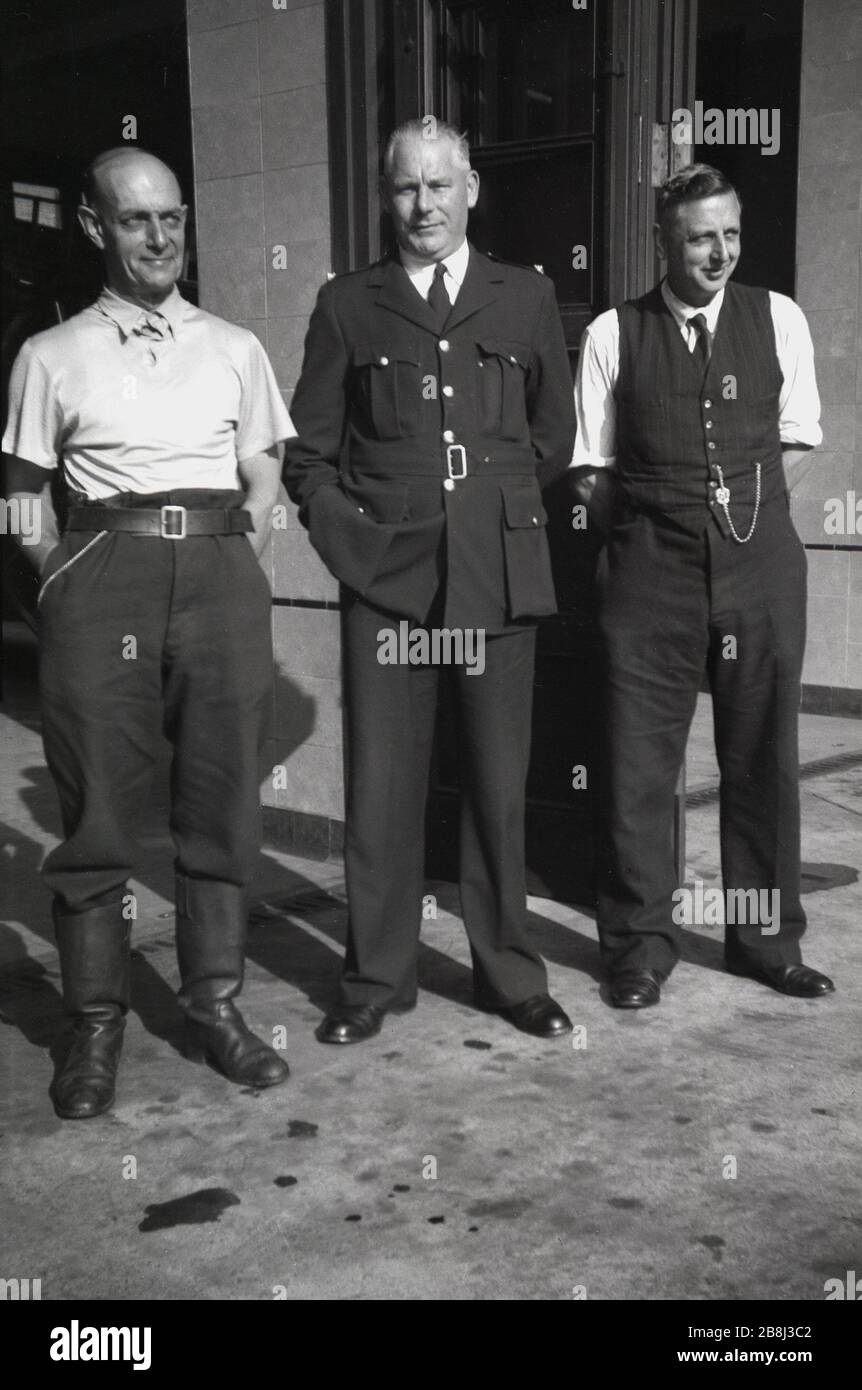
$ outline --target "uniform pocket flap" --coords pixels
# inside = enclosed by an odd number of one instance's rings
[[[353,353],[353,363],[354,367],[375,366],[383,370],[393,363],[400,362],[408,363],[417,367],[421,366],[420,354],[415,345],[393,345],[386,343],[358,344]]]
[[[484,338],[478,344],[480,353],[485,357],[495,357],[503,360],[513,366],[518,366],[525,370],[528,368],[530,357],[530,350],[528,346],[522,343]]]
[[[545,526],[547,522],[547,514],[538,495],[532,489],[502,488],[506,526],[514,529],[529,528],[534,529]]]

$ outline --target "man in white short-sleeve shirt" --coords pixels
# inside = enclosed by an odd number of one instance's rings
[[[74,1019],[73,1043],[52,1084],[54,1107],[62,1118],[91,1118],[111,1106],[129,996],[129,937],[135,907],[126,885],[136,863],[139,813],[163,731],[173,744],[170,827],[176,850],[176,934],[188,1055],[208,1061],[234,1082],[262,1087],[286,1080],[288,1066],[247,1028],[233,1000],[242,986],[246,925],[245,891],[260,845],[258,758],[272,678],[269,587],[258,558],[267,540],[279,477],[279,443],[295,433],[266,355],[252,333],[192,306],[176,290],[183,263],[186,210],[173,171],[145,151],[120,147],[99,155],[88,170],[78,220],[105,260],[105,288],[93,306],[25,343],[13,368],[5,449],[8,494],[39,507],[41,538],[25,550],[40,571],[40,689],[46,757],[60,798],[64,839],[46,858],[43,873],[51,890],[66,1010]],[[62,539],[50,499],[51,477],[61,467],[70,507]]]

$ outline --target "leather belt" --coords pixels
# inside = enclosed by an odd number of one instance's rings
[[[80,531],[122,531],[144,536],[155,536],[178,541],[192,535],[226,535],[254,531],[251,515],[247,510],[234,508],[191,509],[178,505],[165,505],[160,508],[148,509],[90,505],[70,508],[66,529]]]

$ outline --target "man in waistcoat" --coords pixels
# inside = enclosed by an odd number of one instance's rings
[[[188,1056],[207,1061],[236,1083],[261,1087],[285,1081],[288,1065],[248,1029],[234,1001],[242,986],[247,922],[245,892],[261,843],[258,760],[272,675],[270,588],[257,558],[268,537],[280,468],[278,445],[293,429],[268,361],[254,334],[194,307],[176,289],[183,265],[186,212],[176,178],[163,162],[138,148],[121,147],[101,153],[88,170],[78,220],[105,260],[105,288],[92,307],[26,342],[13,367],[4,449],[9,493],[41,509],[41,542],[26,548],[40,572],[40,697],[45,753],[59,796],[64,837],[45,860],[44,877],[51,890],[65,1008],[74,1020],[72,1045],[51,1086],[55,1110],[64,1119],[91,1119],[112,1105],[129,996],[131,922],[135,914],[127,883],[137,860],[141,810],[164,732],[172,745],[170,828],[176,851],[176,938]],[[70,506],[62,539],[51,503],[50,476],[62,464]]]
[[[531,721],[536,618],[556,611],[537,465],[566,468],[575,436],[571,376],[552,283],[533,269],[494,262],[468,244],[465,229],[479,190],[466,142],[451,126],[416,120],[396,129],[385,150],[384,191],[398,243],[397,255],[323,286],[309,327],[302,373],[290,408],[298,433],[286,453],[285,482],[318,551],[341,585],[347,793],[345,851],[350,924],[340,1000],[317,1031],[322,1043],[356,1043],[377,1033],[386,1011],[402,1011],[415,1005],[424,865],[424,819],[443,635],[459,632],[479,660],[452,665],[461,735],[461,905],[472,952],[475,1001],[533,1035],[554,1038],[572,1029],[564,1011],[548,996],[545,966],[526,935],[524,804]],[[410,635],[396,652],[392,633]]]
[[[716,751],[721,775],[720,825],[727,969],[790,995],[816,997],[832,992],[832,981],[801,962],[800,941],[806,922],[801,904],[797,726],[806,614],[806,560],[789,515],[788,490],[800,475],[807,452],[822,441],[812,345],[805,318],[792,299],[730,282],[740,254],[740,201],[724,175],[707,165],[693,165],[665,182],[658,194],[656,243],[668,273],[656,289],[598,317],[585,333],[577,382],[576,485],[608,535],[600,567],[600,623],[604,649],[607,722],[598,923],[613,1005],[626,1009],[654,1005],[679,956],[681,925],[692,920],[677,889],[672,848],[673,798],[704,670],[712,692]]]

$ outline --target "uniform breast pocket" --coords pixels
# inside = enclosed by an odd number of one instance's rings
[[[479,398],[481,405],[483,432],[501,440],[521,441],[529,434],[526,410],[526,388],[529,366],[529,348],[523,343],[484,338],[478,345]]]
[[[369,425],[372,436],[382,440],[407,438],[416,435],[420,431],[422,412],[422,380],[420,354],[412,345],[373,343],[359,346],[354,350],[353,363],[356,396]]]

